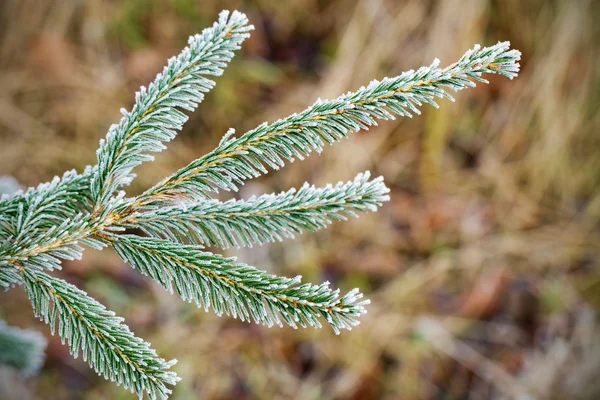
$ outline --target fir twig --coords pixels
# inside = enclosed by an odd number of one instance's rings
[[[65,246],[53,246],[59,238],[76,235],[86,223],[83,212],[89,211],[90,206],[89,191],[89,175],[92,167],[88,167],[80,176],[73,170],[65,173],[61,179],[57,177],[50,182],[42,184],[23,193],[19,192],[9,199],[6,195],[0,203],[0,236],[3,240],[0,246],[0,286],[7,287],[22,282],[13,269],[1,268],[18,262],[27,268],[44,269],[50,270],[60,268],[60,258],[70,260],[79,258],[83,249],[75,243]]]
[[[36,374],[44,362],[45,356],[44,352],[47,345],[47,341],[43,335],[36,331],[28,329],[22,329],[7,325],[5,322],[0,320],[0,365],[6,365],[14,368],[21,372],[24,376],[30,376]]]
[[[177,108],[193,111],[203,99],[204,94],[213,88],[215,82],[205,77],[222,75],[223,69],[233,56],[233,51],[239,49],[242,41],[249,36],[249,31],[254,28],[249,24],[245,15],[236,11],[230,14],[224,10],[212,28],[205,29],[201,34],[190,37],[189,44],[178,56],[169,59],[168,64],[147,89],[143,87],[136,94],[136,101],[130,113],[122,108],[123,117],[118,125],[111,126],[105,140],[101,140],[97,154],[98,166],[94,173],[91,185],[92,198],[98,206],[106,204],[117,188],[128,184],[135,176],[130,172],[134,167],[145,161],[150,161],[154,158],[146,153],[160,151],[166,147],[162,144],[171,140],[182,127],[188,117]]]
[[[149,276],[172,292],[174,284],[176,293],[187,301],[192,301],[208,310],[211,306],[218,315],[226,314],[245,321],[253,320],[257,323],[282,326],[281,318],[287,324],[295,328],[299,325],[304,326],[322,327],[318,319],[323,316],[338,335],[341,329],[349,329],[358,324],[356,318],[365,313],[364,305],[368,304],[368,300],[357,301],[363,297],[356,288],[340,298],[338,290],[331,290],[328,282],[319,285],[301,284],[300,277],[290,278],[278,277],[244,264],[236,263],[235,258],[228,258],[202,251],[197,246],[180,244],[157,238],[144,238],[133,235],[105,236],[124,260],[144,274]]]
[[[32,304],[35,315],[49,325],[52,333],[58,328],[58,334],[63,342],[68,344],[72,355],[76,358],[81,350],[84,359],[100,374],[142,397],[145,391],[151,399],[166,399],[172,391],[165,385],[174,385],[179,379],[175,373],[169,370],[177,361],[167,361],[157,356],[155,351],[150,348],[150,344],[135,336],[123,322],[122,318],[118,317],[84,292],[63,280],[52,277],[42,272],[24,270],[23,274],[25,290]]]
[[[304,230],[313,231],[326,227],[333,220],[344,220],[349,216],[357,217],[356,212],[376,211],[378,206],[389,199],[388,190],[383,183],[382,177],[369,181],[370,172],[359,174],[353,181],[317,188],[306,183],[298,190],[293,189],[277,194],[268,194],[246,200],[231,200],[224,202],[213,200],[204,201],[190,206],[185,204],[178,206],[161,208],[134,216],[122,226],[129,227],[139,227],[151,236],[162,237],[177,242],[193,242],[226,248],[232,246],[249,246],[291,238]]]
[[[160,359],[147,343],[138,338],[113,313],[79,289],[44,272],[60,268],[61,260],[80,258],[84,245],[99,248],[111,244],[124,260],[165,287],[207,309],[268,325],[321,326],[320,318],[324,318],[336,333],[355,326],[368,301],[355,289],[342,297],[326,283],[320,285],[302,284],[299,278],[278,277],[247,265],[203,250],[201,244],[247,246],[290,237],[305,230],[316,230],[356,212],[373,211],[389,197],[380,177],[369,182],[369,174],[359,174],[354,181],[322,188],[306,185],[295,191],[224,202],[208,199],[208,192],[235,190],[247,179],[315,151],[320,152],[325,143],[332,144],[353,131],[376,125],[376,120],[413,115],[424,102],[436,105],[434,97],[448,97],[447,89],[461,90],[481,80],[482,73],[500,74],[512,79],[518,71],[519,53],[504,43],[482,49],[478,46],[466,53],[457,63],[440,70],[437,60],[430,66],[379,81],[330,101],[319,101],[302,112],[269,124],[265,123],[236,139],[231,129],[215,149],[136,198],[127,198],[119,189],[133,178],[132,168],[152,158],[148,153],[164,149],[164,142],[171,140],[187,118],[179,109],[192,111],[215,83],[205,76],[219,75],[251,28],[244,14],[223,12],[214,26],[191,38],[188,46],[179,56],[172,58],[148,89],[142,88],[131,111],[125,111],[120,123],[111,127],[97,154],[99,163],[80,174],[71,171],[53,181],[0,200],[0,286],[7,288],[23,283],[36,314],[58,332],[76,357],[79,350],[96,371],[143,396],[144,391],[152,398],[166,398],[178,378],[170,369],[173,363]],[[142,228],[154,238],[123,234],[125,228]]]
[[[453,99],[446,89],[457,91],[474,86],[476,81],[486,83],[481,74],[500,74],[511,79],[516,76],[519,66],[520,52],[509,49],[510,42],[503,42],[491,47],[482,48],[478,45],[464,54],[459,61],[443,69],[438,68],[439,60],[435,60],[430,66],[406,72],[396,77],[371,82],[368,86],[328,101],[319,100],[302,112],[277,121],[269,125],[265,123],[237,138],[232,137],[233,131],[229,131],[213,151],[184,167],[167,179],[144,193],[134,205],[139,206],[176,201],[198,201],[209,197],[208,192],[216,192],[220,189],[235,190],[243,181],[267,173],[265,165],[276,170],[284,165],[284,160],[292,161],[296,158],[302,159],[314,150],[320,153],[325,143],[331,144],[346,137],[348,133],[376,125],[376,119],[394,119],[394,115],[411,117],[420,113],[419,107],[426,103],[438,106],[435,97]]]

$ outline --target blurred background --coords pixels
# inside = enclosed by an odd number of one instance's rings
[[[222,8],[246,11],[256,30],[176,139],[152,164],[144,164],[128,194],[135,194],[213,148],[227,128],[234,127],[239,133],[307,107],[319,97],[330,98],[379,78],[430,63],[437,56],[447,66],[475,44],[490,45],[509,39],[523,53],[522,72],[513,82],[493,75],[489,84],[458,93],[456,103],[442,101],[439,111],[427,105],[421,117],[385,122],[305,160],[247,183],[236,196],[242,198],[301,185],[305,180],[318,185],[350,179],[366,169],[385,177],[392,199],[377,212],[293,240],[234,252],[241,260],[277,274],[297,275],[315,283],[327,280],[343,290],[358,286],[373,301],[359,328],[336,337],[331,330],[270,329],[207,313],[171,295],[120,261],[112,251],[86,251],[82,262],[65,262],[61,276],[83,288],[125,319],[135,333],[151,342],[161,356],[180,360],[175,369],[183,379],[174,390],[173,399],[600,399],[600,124],[599,3],[591,1],[499,0],[287,0],[179,0],[157,1],[5,0],[0,2],[0,175],[13,176],[24,188],[51,179],[54,175],[95,162],[95,150],[110,124],[119,120],[119,107],[130,108],[136,88],[150,82],[168,59],[184,48],[188,36],[213,23]],[[57,337],[50,338],[46,361],[39,375],[26,380],[6,369],[0,370],[0,397],[26,399],[130,399],[132,395],[97,376],[81,359],[73,359]],[[0,293],[0,317],[17,326],[37,329],[49,337],[49,328],[35,319],[22,289]]]

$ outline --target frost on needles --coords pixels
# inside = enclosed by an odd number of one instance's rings
[[[188,119],[182,110],[193,111],[215,84],[211,77],[220,75],[252,28],[243,13],[223,11],[213,26],[190,38],[188,45],[179,55],[170,59],[164,69],[148,87],[140,88],[131,111],[123,110],[121,122],[111,126],[97,153],[97,164],[79,173],[70,170],[60,178],[0,200],[0,285],[7,289],[23,284],[36,315],[67,343],[74,357],[80,354],[99,373],[141,396],[145,393],[152,399],[166,399],[179,378],[171,369],[174,362],[161,359],[148,343],[136,337],[120,318],[76,287],[49,274],[61,266],[61,260],[79,259],[86,245],[95,248],[113,247],[123,260],[167,289],[205,309],[265,325],[320,326],[325,321],[336,333],[356,326],[368,303],[356,289],[342,295],[327,284],[302,283],[300,278],[279,277],[204,249],[205,244],[218,247],[251,246],[291,238],[304,231],[315,231],[360,212],[374,211],[390,197],[381,177],[372,179],[366,171],[351,181],[319,188],[306,184],[297,190],[223,202],[211,198],[211,194],[223,190],[237,190],[244,181],[284,166],[287,160],[301,159],[355,132],[377,124],[377,120],[416,115],[426,102],[437,107],[436,98],[453,99],[449,93],[487,82],[483,74],[499,74],[511,79],[518,74],[520,53],[504,42],[488,47],[474,46],[455,63],[442,69],[437,60],[428,66],[378,81],[332,100],[319,100],[303,111],[271,123],[265,123],[235,138],[233,130],[228,131],[214,150],[187,165],[138,196],[129,197],[121,190],[135,178],[134,167],[153,159],[151,153],[161,151]],[[146,236],[123,233],[128,228],[140,228]]]

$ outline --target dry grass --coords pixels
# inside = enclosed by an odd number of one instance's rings
[[[392,201],[377,213],[290,241],[237,252],[243,261],[287,275],[300,273],[313,282],[327,279],[341,287],[361,286],[374,302],[359,329],[338,337],[325,330],[265,329],[204,313],[168,294],[121,263],[110,251],[86,253],[83,262],[65,264],[65,278],[81,285],[125,318],[136,332],[151,341],[163,356],[179,358],[178,372],[184,380],[175,389],[174,399],[484,399],[489,398],[598,399],[600,280],[600,86],[598,7],[593,1],[489,0],[440,1],[342,0],[193,2],[181,0],[141,2],[8,0],[0,5],[0,171],[30,186],[64,170],[93,162],[98,139],[118,117],[119,108],[131,103],[136,86],[147,83],[190,34],[207,25],[221,8],[242,8],[257,27],[242,56],[235,61],[177,139],[154,164],[141,167],[135,192],[211,149],[230,125],[241,131],[298,110],[320,97],[331,97],[381,77],[429,63],[435,56],[448,64],[473,44],[510,40],[524,55],[522,75],[514,81],[493,78],[491,84],[458,94],[456,104],[445,102],[440,110],[429,108],[418,118],[384,123],[324,152],[246,185],[239,196],[300,185],[305,180],[318,184],[348,179],[366,168],[384,176],[392,191]],[[128,399],[126,392],[93,375],[83,362],[71,359],[66,349],[53,340],[45,368],[28,390],[42,398]],[[14,324],[35,326],[27,301],[18,289],[0,295],[0,314]]]

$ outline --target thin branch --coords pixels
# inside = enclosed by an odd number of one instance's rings
[[[220,202],[215,200],[205,201],[189,206],[166,207],[132,216],[123,226],[140,228],[152,236],[165,238],[173,241],[215,245],[224,248],[232,246],[249,246],[291,238],[304,230],[313,231],[326,227],[334,220],[345,220],[349,216],[357,217],[356,212],[376,211],[378,206],[390,199],[382,177],[369,181],[370,173],[366,172],[357,176],[353,181],[317,188],[306,183],[298,190],[293,189],[279,194],[268,194],[242,201],[234,200]]]
[[[518,73],[520,52],[509,49],[510,42],[503,42],[491,47],[481,48],[477,46],[465,53],[458,62],[444,69],[438,68],[439,60],[435,60],[430,66],[406,72],[396,77],[371,82],[368,86],[328,101],[319,100],[302,112],[277,121],[270,125],[265,123],[237,138],[232,137],[233,130],[228,131],[215,150],[189,164],[141,195],[134,205],[139,208],[149,205],[182,201],[197,201],[208,198],[208,193],[222,190],[236,190],[245,180],[267,173],[266,166],[277,170],[285,164],[284,160],[302,159],[314,150],[320,153],[325,143],[331,144],[347,136],[351,132],[377,125],[376,119],[394,119],[394,115],[411,117],[420,113],[419,107],[426,103],[436,106],[435,97],[443,97],[453,100],[447,89],[456,91],[475,86],[475,81],[487,83],[482,74],[499,74],[512,79]]]
[[[136,94],[136,101],[130,113],[122,108],[123,117],[119,124],[112,125],[105,140],[101,140],[97,154],[98,162],[91,184],[92,197],[99,208],[103,206],[118,187],[128,184],[136,176],[130,172],[136,166],[153,158],[148,152],[162,151],[165,147],[163,143],[171,140],[181,128],[187,119],[186,115],[177,108],[193,111],[203,99],[205,93],[211,90],[215,83],[205,76],[219,76],[234,54],[253,27],[249,25],[245,15],[236,11],[229,15],[229,11],[224,11],[212,27],[204,30],[201,34],[190,37],[189,45],[176,57],[171,58],[165,68],[147,88],[143,87]]]
[[[328,282],[318,285],[300,284],[300,277],[288,278],[275,276],[242,263],[237,263],[234,258],[229,258],[203,251],[197,246],[180,244],[161,239],[140,237],[133,235],[105,235],[104,239],[111,242],[118,254],[132,266],[153,279],[172,292],[174,287],[177,294],[187,301],[192,301],[208,310],[211,306],[218,315],[226,314],[247,321],[251,320],[269,326],[275,324],[282,326],[282,321],[295,328],[299,325],[304,326],[322,327],[319,318],[324,317],[338,335],[342,329],[350,329],[359,323],[356,318],[365,313],[364,305],[368,304],[368,300],[358,301],[363,297],[356,288],[340,298],[338,290],[330,290]]]
[[[81,351],[84,360],[98,373],[142,397],[145,391],[151,399],[166,399],[171,392],[167,385],[174,385],[179,379],[175,373],[168,370],[177,362],[160,359],[147,342],[135,336],[123,322],[122,318],[118,317],[83,291],[60,279],[54,278],[42,272],[23,270],[24,286],[27,294],[32,304],[35,315],[48,324],[53,335],[57,329],[63,343],[68,342],[71,354],[76,358]]]

